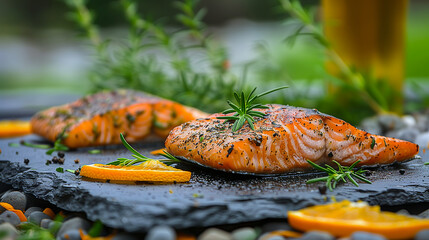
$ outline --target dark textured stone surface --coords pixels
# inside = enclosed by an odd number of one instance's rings
[[[91,220],[99,219],[108,226],[135,232],[145,232],[150,228],[157,225],[170,225],[178,229],[240,223],[270,219],[286,219],[287,211],[325,202],[326,197],[319,193],[317,184],[308,185],[304,184],[308,179],[321,176],[317,174],[294,174],[270,177],[257,177],[226,174],[183,163],[176,166],[183,169],[191,170],[193,174],[190,182],[182,184],[147,184],[125,185],[88,181],[67,172],[63,173],[56,172],[55,168],[75,169],[84,164],[107,163],[119,157],[129,157],[130,153],[122,146],[101,148],[102,154],[88,154],[88,149],[81,149],[65,153],[65,165],[52,164],[46,167],[46,160],[53,157],[45,154],[45,150],[25,147],[9,147],[8,143],[18,143],[22,138],[0,140],[0,181],[39,198],[44,199],[61,208],[71,211],[85,212]],[[361,184],[358,189],[351,184],[342,184],[333,192],[327,192],[328,196],[335,195],[336,199],[364,200],[372,204],[391,206],[416,203],[429,205],[429,166],[424,166],[422,162],[427,162],[429,157],[421,152],[423,158],[399,165],[372,169],[373,173],[369,178],[374,184]],[[135,146],[144,154],[150,156],[149,151],[163,147],[163,142],[147,142]],[[40,141],[39,137],[31,135],[23,139],[30,141]],[[31,160],[27,166],[23,162],[26,157]],[[406,169],[405,173],[401,176],[398,169]],[[75,164],[74,159],[79,159],[81,163]]]

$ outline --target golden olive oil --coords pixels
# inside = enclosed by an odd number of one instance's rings
[[[403,99],[404,59],[404,48],[406,16],[408,0],[322,0],[322,4],[324,24],[324,29],[326,36],[334,50],[336,51],[346,64],[360,72],[365,76],[366,82],[366,87],[372,89],[373,93],[377,91],[383,96],[385,105],[392,111],[402,113]],[[331,62],[327,62],[326,66],[329,72],[338,76],[338,70]]]

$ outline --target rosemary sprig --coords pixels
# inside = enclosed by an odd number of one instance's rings
[[[157,160],[162,162],[167,165],[171,165],[171,164],[180,162],[180,160],[176,158],[168,152],[164,151],[164,154],[160,154],[163,156],[167,158],[168,159],[152,159],[145,156],[144,156],[133,148],[125,139],[122,133],[121,132],[120,136],[122,143],[129,151],[133,153],[132,155],[133,159],[125,158],[119,158],[115,161],[108,163],[108,165],[126,166],[130,166],[139,163],[151,160]]]
[[[340,181],[347,182],[346,178],[351,181],[354,185],[358,187],[359,185],[354,178],[356,178],[366,183],[372,184],[372,182],[367,179],[362,175],[366,170],[359,169],[357,170],[352,169],[361,161],[358,160],[348,167],[341,166],[337,161],[333,160],[333,162],[338,165],[338,170],[326,164],[326,168],[325,168],[316,164],[309,160],[306,161],[313,167],[317,169],[328,173],[328,176],[317,178],[311,179],[306,182],[309,184],[322,181],[326,181],[327,188],[331,191],[335,188]]]
[[[234,132],[240,129],[244,124],[247,121],[251,129],[254,130],[254,123],[255,121],[253,117],[263,117],[267,114],[257,111],[252,110],[258,108],[263,109],[267,109],[268,107],[262,104],[255,104],[254,101],[259,98],[263,96],[282,89],[289,88],[286,86],[282,86],[284,87],[279,87],[262,93],[254,96],[252,96],[256,90],[256,86],[246,97],[242,90],[241,95],[237,94],[237,92],[234,92],[234,96],[238,104],[238,106],[229,100],[226,102],[233,108],[225,110],[221,113],[226,114],[235,112],[235,114],[231,116],[224,116],[216,117],[219,119],[224,119],[228,121],[234,121],[232,131]]]

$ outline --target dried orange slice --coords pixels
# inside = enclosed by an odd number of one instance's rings
[[[338,237],[346,237],[350,235],[355,231],[365,231],[383,235],[389,239],[412,239],[420,230],[429,228],[429,220],[415,218],[390,212],[381,212],[379,206],[370,206],[364,202],[352,202],[345,200],[344,201],[323,205],[319,205],[302,209],[298,211],[289,211],[288,216],[290,225],[299,230],[306,231],[317,230],[326,231]]]
[[[185,182],[189,181],[191,176],[191,172],[185,171],[168,166],[161,162],[156,160],[150,160],[135,166],[123,166],[109,165],[99,164],[85,165],[81,167],[80,175],[83,176],[96,179],[108,180],[131,181],[139,181],[162,182]]]
[[[27,121],[13,120],[6,120],[4,121],[0,121],[0,138],[16,137],[19,136],[26,135],[31,133],[31,127],[29,122]]]

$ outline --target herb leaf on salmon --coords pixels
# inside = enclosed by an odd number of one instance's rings
[[[226,110],[222,112],[223,114],[236,113],[231,116],[221,116],[216,118],[223,119],[235,122],[231,130],[234,132],[243,127],[244,123],[247,121],[251,129],[254,130],[254,121],[255,121],[253,117],[264,117],[265,115],[264,113],[253,110],[257,108],[261,109],[265,109],[269,107],[261,104],[254,104],[253,102],[257,99],[263,96],[274,92],[282,89],[289,88],[286,86],[282,86],[284,87],[279,87],[262,93],[255,96],[253,96],[257,88],[255,87],[246,97],[243,90],[239,96],[235,91],[234,96],[236,100],[239,105],[235,104],[229,100],[226,101],[232,108]]]

